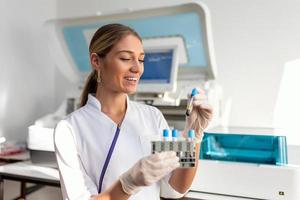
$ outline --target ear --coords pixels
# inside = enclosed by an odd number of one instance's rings
[[[93,69],[98,70],[100,70],[102,67],[103,59],[99,57],[96,53],[91,53],[90,56],[90,61],[93,68]]]

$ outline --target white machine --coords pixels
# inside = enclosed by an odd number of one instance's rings
[[[274,129],[245,128],[237,127],[226,128],[222,127],[216,127],[209,130],[204,137],[201,147],[201,153],[198,171],[187,197],[199,199],[228,200],[244,200],[248,199],[257,200],[296,200],[300,199],[300,166],[288,164],[287,144],[285,136],[280,136],[274,135]]]
[[[216,70],[212,48],[212,42],[207,11],[203,5],[198,3],[187,3],[185,4],[177,4],[172,6],[146,9],[142,10],[131,10],[126,12],[79,18],[50,20],[45,25],[49,43],[50,52],[60,70],[64,76],[79,87],[78,91],[61,105],[57,111],[42,118],[37,120],[35,124],[29,127],[28,140],[28,148],[31,150],[33,158],[40,157],[47,158],[39,155],[43,152],[48,154],[54,151],[52,136],[56,123],[70,112],[75,109],[80,93],[84,81],[91,70],[89,61],[88,48],[89,43],[94,32],[103,25],[109,23],[121,23],[129,26],[135,29],[143,39],[143,44],[145,52],[144,74],[141,78],[137,93],[129,98],[156,106],[164,113],[170,125],[178,129],[183,129],[185,117],[184,116],[187,98],[187,94],[191,92],[192,88],[197,87],[206,88],[210,102],[215,108],[215,118],[211,124],[219,124],[220,120],[220,89],[215,82]]]
[[[56,160],[54,152],[54,144],[53,135],[54,129],[58,121],[62,119],[68,114],[75,110],[77,106],[78,102],[74,97],[70,97],[62,103],[58,110],[54,113],[49,114],[35,121],[35,124],[28,127],[27,147],[30,151],[31,157],[32,162],[45,166],[53,167],[57,167]]]
[[[300,170],[299,166],[282,166],[258,164],[224,162],[220,161],[200,160],[199,169],[189,193],[186,197],[201,199],[217,200],[219,199],[244,200],[248,199],[257,200],[296,200],[300,199],[300,194],[299,190],[300,186]]]

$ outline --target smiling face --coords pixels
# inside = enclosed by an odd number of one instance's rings
[[[116,44],[104,58],[100,58],[100,64],[99,68],[101,75],[101,82],[100,87],[103,87],[103,89],[118,93],[122,93],[131,94],[136,92],[138,83],[141,76],[144,70],[143,61],[144,63],[144,53],[142,44],[140,40],[136,36],[132,35],[126,35]]]

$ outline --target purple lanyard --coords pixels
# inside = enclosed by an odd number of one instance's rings
[[[104,164],[102,169],[99,182],[99,186],[98,193],[101,193],[103,180],[110,160],[115,147],[115,145],[117,141],[119,134],[120,130],[119,126],[118,126],[113,139],[112,143],[110,147]]]

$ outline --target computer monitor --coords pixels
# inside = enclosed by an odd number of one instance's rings
[[[144,72],[139,82],[138,89],[138,93],[157,93],[174,92],[176,89],[177,76],[178,68],[178,44],[144,44],[145,57],[144,62]]]

